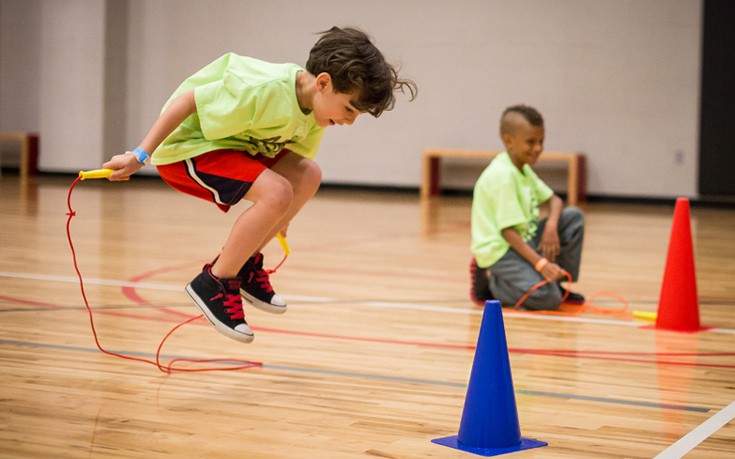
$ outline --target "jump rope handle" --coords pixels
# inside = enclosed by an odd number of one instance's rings
[[[289,255],[291,252],[285,237],[280,233],[282,232],[278,232],[276,236],[281,247],[285,255]]]
[[[98,170],[82,171],[79,172],[79,176],[80,180],[106,178],[115,171],[111,169],[96,169]]]

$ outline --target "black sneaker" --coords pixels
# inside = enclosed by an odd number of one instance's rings
[[[263,268],[263,255],[259,253],[249,259],[241,269],[237,275],[243,280],[239,291],[245,300],[257,308],[267,312],[279,314],[285,313],[287,309],[287,305],[285,301],[275,293],[269,279],[269,272]]]
[[[240,278],[221,279],[214,276],[211,272],[212,264],[207,264],[199,275],[186,286],[186,291],[194,302],[202,311],[209,321],[214,325],[215,329],[224,335],[235,340],[247,343],[253,341],[254,335],[252,330],[245,321],[241,297],[239,292],[241,283]]]
[[[579,305],[583,305],[586,300],[584,296],[580,294],[564,289],[560,284],[559,286],[563,298],[568,292],[568,295],[564,301],[564,304]]]
[[[469,269],[471,282],[470,291],[470,298],[477,306],[484,306],[486,301],[493,299],[489,286],[487,274],[487,269],[478,268],[475,258],[472,258]]]

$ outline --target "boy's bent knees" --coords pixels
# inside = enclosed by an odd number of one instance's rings
[[[532,293],[521,306],[529,310],[557,310],[560,306],[562,302],[562,297],[561,292],[556,283],[550,283],[539,288]]]
[[[298,192],[313,195],[316,193],[321,183],[322,177],[322,171],[319,165],[314,161],[306,159],[301,164],[302,171],[300,184]]]
[[[262,205],[271,211],[280,214],[286,213],[290,207],[294,197],[294,189],[291,183],[286,179],[275,173],[263,173],[256,181],[254,185],[245,197],[256,204]]]
[[[289,208],[294,198],[294,189],[289,181],[281,178],[271,185],[269,192],[264,199],[274,210],[278,209],[285,213]]]
[[[560,219],[560,226],[562,224],[571,228],[584,228],[585,223],[584,220],[584,214],[581,209],[571,206],[573,207],[568,207],[563,210]]]
[[[321,168],[316,162],[293,153],[290,153],[273,166],[272,171],[288,180],[292,185],[295,197],[299,200],[304,201],[303,196],[309,198],[315,194],[321,184],[322,174]]]
[[[570,224],[579,224],[584,225],[584,214],[580,208],[572,206],[564,208],[562,212],[561,218],[568,220]]]

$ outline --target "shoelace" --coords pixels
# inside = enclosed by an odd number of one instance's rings
[[[220,293],[209,300],[211,301],[225,297],[224,303],[225,311],[227,312],[231,319],[243,319],[245,317],[241,298],[239,293],[235,295],[233,294],[224,294]]]
[[[249,272],[249,279],[248,283],[252,283],[253,277],[260,285],[260,286],[264,291],[269,293],[273,291],[273,287],[270,283],[269,276],[270,272],[264,269],[259,269],[255,272]]]

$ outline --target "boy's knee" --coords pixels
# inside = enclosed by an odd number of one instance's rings
[[[560,223],[560,228],[562,225],[565,229],[564,231],[570,238],[581,238],[583,237],[585,225],[583,212],[578,207],[568,207],[564,209]]]
[[[292,184],[284,178],[280,177],[269,184],[269,191],[266,196],[269,205],[274,209],[280,209],[284,212],[288,210],[294,198],[294,190]]]
[[[560,306],[562,302],[562,294],[556,283],[551,283],[545,285],[534,291],[524,303],[525,307],[531,310],[557,310]]]
[[[568,220],[571,225],[583,227],[584,225],[584,214],[581,209],[572,206],[564,209],[562,214],[564,218]]]
[[[563,214],[572,221],[584,223],[584,214],[580,208],[572,206],[564,208]]]
[[[319,165],[315,161],[309,160],[304,160],[302,166],[302,188],[303,190],[312,194],[316,193],[321,183],[322,177],[322,171]]]

